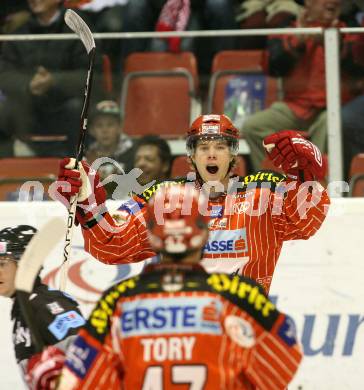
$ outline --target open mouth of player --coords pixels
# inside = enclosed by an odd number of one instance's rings
[[[217,165],[208,165],[206,168],[207,171],[211,174],[215,174],[217,173],[219,168],[218,167]]]

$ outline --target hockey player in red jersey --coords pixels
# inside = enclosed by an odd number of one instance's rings
[[[199,264],[202,250],[207,241],[209,217],[199,213],[204,203],[204,194],[194,189],[188,189],[183,184],[158,189],[147,206],[147,222],[150,244],[153,250],[161,253],[161,264],[149,265],[141,275],[118,283],[105,292],[91,314],[87,323],[68,350],[58,389],[63,390],[88,389],[161,390],[171,390],[183,387],[198,390],[248,390],[284,390],[296,372],[302,357],[292,320],[278,311],[260,286],[248,278],[217,273],[208,274]],[[176,206],[172,212],[165,212],[177,199]],[[190,212],[186,215],[183,205],[188,203]],[[164,224],[159,224],[161,216]]]
[[[105,193],[97,175],[83,161],[78,171],[72,169],[74,163],[67,158],[61,161],[59,182],[67,182],[70,191],[60,190],[61,195],[67,199],[70,195],[79,193],[79,203],[76,217],[81,226],[85,242],[85,249],[102,262],[112,264],[141,261],[156,256],[147,239],[147,232],[144,219],[146,206],[149,200],[158,188],[178,184],[190,185],[209,193],[209,201],[206,212],[210,215],[209,228],[210,234],[203,251],[202,264],[210,272],[238,273],[256,280],[268,292],[276,264],[284,241],[295,239],[308,239],[319,229],[325,217],[329,200],[326,192],[316,180],[323,178],[325,171],[324,161],[318,148],[295,131],[285,131],[268,136],[263,145],[276,166],[283,168],[287,175],[263,170],[244,177],[232,177],[231,172],[238,150],[238,131],[226,115],[202,115],[193,122],[187,134],[186,144],[189,157],[196,172],[194,179],[183,178],[156,183],[121,206],[116,221],[105,208]]]

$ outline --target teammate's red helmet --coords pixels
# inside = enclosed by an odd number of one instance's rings
[[[171,183],[172,184],[160,188],[147,204],[147,220],[150,243],[155,251],[170,254],[182,254],[197,250],[202,249],[207,240],[208,234],[208,224],[209,218],[207,214],[207,198],[202,192],[197,190],[192,184],[183,185]]]
[[[208,114],[210,115],[201,115],[194,121],[187,133],[186,146],[188,155],[193,155],[195,145],[197,140],[202,139],[212,139],[223,138],[228,141],[231,149],[231,153],[235,156],[238,152],[239,138],[239,132],[230,119],[225,115]]]

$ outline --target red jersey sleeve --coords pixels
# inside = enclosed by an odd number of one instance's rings
[[[118,389],[122,389],[122,381],[123,371],[120,361],[120,357],[116,355],[112,347],[110,334],[106,337],[103,344],[91,336],[84,330],[82,329],[76,339],[67,352],[66,362],[62,371],[58,389],[61,390],[74,390],[97,389],[101,390]]]
[[[84,238],[85,246],[85,250],[101,262],[108,264],[118,264],[141,261],[152,257],[156,255],[150,246],[148,239],[147,231],[144,218],[145,214],[145,202],[136,197],[134,197],[122,205],[115,213],[111,214],[107,212],[99,221],[92,226],[83,226],[82,231]]]
[[[243,372],[250,382],[261,390],[279,390],[286,389],[289,384],[296,373],[303,356],[301,349],[296,340],[294,324],[290,318],[280,313],[278,318],[271,330],[259,329],[255,323],[256,339],[256,344],[251,349],[247,359],[243,359]]]
[[[326,216],[330,202],[327,192],[317,181],[312,186],[312,182],[299,183],[287,181],[279,185],[274,193],[271,194],[271,209],[273,225],[276,233],[281,240],[307,239],[314,235],[321,226]]]

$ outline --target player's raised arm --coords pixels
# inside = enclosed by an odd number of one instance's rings
[[[109,264],[114,264],[132,262],[144,260],[155,255],[148,244],[144,218],[144,201],[135,197],[131,199],[115,213],[115,218],[109,213],[106,207],[106,192],[100,180],[98,173],[83,160],[78,170],[74,169],[72,159],[66,158],[61,161],[56,186],[58,195],[55,197],[68,207],[70,196],[78,194],[78,203],[76,211],[76,220],[81,226],[85,242],[85,249],[100,261]]]
[[[326,162],[317,146],[302,136],[299,132],[291,130],[286,130],[270,135],[264,139],[263,145],[266,150],[267,154],[277,168],[281,168],[287,176],[287,181],[280,185],[280,189],[276,190],[273,204],[275,203],[276,208],[273,212],[273,218],[275,222],[275,227],[284,240],[297,239],[307,239],[313,235],[320,227],[326,216],[330,202],[327,192],[317,180],[323,180],[327,171]]]

